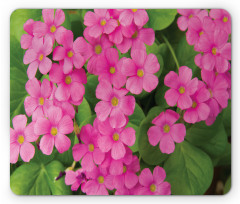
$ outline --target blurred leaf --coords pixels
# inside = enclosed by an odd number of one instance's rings
[[[226,182],[224,188],[224,192],[222,193],[226,194],[230,191],[231,187],[231,177],[230,175]]]
[[[226,132],[227,132],[227,136],[231,136],[231,99],[230,101],[229,99],[227,108],[223,109],[223,122]]]
[[[220,156],[214,157],[212,159],[214,166],[224,166],[231,165],[231,145],[232,144],[228,143],[227,142],[226,147],[224,151]]]
[[[76,119],[79,126],[84,120],[85,120],[90,117],[92,113],[91,114],[91,109],[89,105],[87,100],[84,97],[82,102],[78,107],[78,113],[76,115]]]
[[[166,92],[169,88],[167,87],[163,84],[159,84],[155,94],[155,101],[157,105],[164,108],[168,108],[169,106],[166,102],[166,101],[164,97]]]

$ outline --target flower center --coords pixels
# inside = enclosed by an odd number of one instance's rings
[[[51,135],[56,136],[58,132],[57,128],[53,127],[51,130]]]
[[[192,106],[192,108],[196,108],[197,104],[195,101],[193,101]]]
[[[202,30],[200,33],[199,31],[199,36],[201,36],[204,32]]]
[[[111,101],[111,103],[113,106],[117,106],[119,101],[116,97],[113,97]]]
[[[212,91],[209,87],[208,91],[209,89],[210,96],[212,99],[213,95]]]
[[[151,192],[155,192],[156,190],[156,185],[155,184],[151,184],[150,189]]]
[[[88,147],[90,152],[93,152],[94,150],[94,145],[93,144],[89,144]]]
[[[72,51],[69,51],[67,54],[68,57],[70,58],[74,55]]]
[[[143,77],[144,73],[142,69],[139,69],[137,72],[137,76],[139,77]]]
[[[185,93],[185,88],[181,86],[179,89],[179,93],[181,94]]]
[[[53,33],[56,31],[56,28],[53,24],[50,29],[50,32]]]
[[[215,76],[218,76],[219,73],[217,72],[215,72]]]
[[[24,138],[21,134],[18,138],[18,140],[17,140],[19,144],[22,144],[24,142]]]
[[[221,20],[225,23],[228,21],[228,17],[225,17]]]
[[[134,13],[139,9],[132,9],[132,13],[133,11]]]
[[[123,168],[123,172],[124,174],[127,170],[127,168],[124,164]]]
[[[117,20],[118,26],[120,26],[121,25],[119,20]]]
[[[101,45],[97,45],[96,47],[95,45],[95,52],[96,54],[100,54],[102,52],[102,48]]]
[[[106,20],[102,19],[104,20],[101,20],[100,24],[102,25],[100,26],[105,26],[106,24]]]
[[[40,54],[39,59],[39,61],[42,61],[44,56],[42,55],[44,54]]]
[[[164,133],[168,133],[170,130],[170,126],[166,124],[167,125],[164,125],[163,129]]]
[[[70,76],[66,76],[65,79],[65,83],[69,85],[72,81],[71,77]]]
[[[98,179],[99,184],[105,183],[104,182],[104,177],[103,176],[99,176]]]
[[[45,98],[41,97],[39,99],[39,104],[42,105],[44,104],[44,99]]]
[[[110,67],[110,70],[109,70],[111,74],[114,74],[116,72],[115,67]]]
[[[132,36],[133,39],[137,38],[138,34],[138,32],[136,30]]]
[[[193,15],[191,13],[189,16],[189,19],[193,17]]]
[[[118,133],[114,133],[113,135],[113,139],[114,141],[118,141],[119,139],[119,134]]]
[[[214,47],[213,49],[212,47],[212,54],[215,55],[216,55],[217,51],[218,50]]]

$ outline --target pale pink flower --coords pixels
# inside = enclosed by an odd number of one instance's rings
[[[32,41],[32,45],[25,53],[23,60],[24,64],[29,64],[27,72],[28,78],[31,79],[35,77],[38,67],[39,69],[39,71],[43,74],[47,74],[50,70],[52,65],[52,61],[47,57],[52,51],[53,44],[51,39],[50,37],[40,38],[34,37]]]
[[[170,154],[174,151],[175,147],[175,146],[174,142],[179,143],[183,142],[186,135],[186,129],[184,124],[180,123],[175,124],[179,118],[180,116],[179,114],[172,110],[168,109],[164,112],[160,113],[160,115],[153,119],[152,124],[153,122],[154,126],[150,127],[147,133],[148,135],[149,143],[154,146],[156,146],[159,142],[159,147],[162,153],[165,153]]]
[[[24,31],[28,33],[27,34],[23,34],[21,37],[21,41],[20,42],[21,44],[21,48],[24,49],[28,49],[30,48],[32,44],[32,40],[34,36],[33,35],[33,27],[34,23],[35,23],[33,19],[30,19],[26,21],[23,27]]]
[[[211,18],[213,18],[216,24],[219,28],[225,30],[229,35],[231,32],[231,17],[230,15],[226,10],[222,9],[211,9],[209,14]]]
[[[43,135],[40,141],[40,149],[44,154],[49,155],[52,153],[54,144],[59,153],[63,153],[69,149],[71,145],[71,140],[65,135],[72,133],[74,128],[73,127],[73,122],[69,115],[65,115],[63,116],[61,108],[53,106],[52,106],[47,110],[46,117],[47,118],[38,118],[35,124],[34,129],[35,134],[39,135]]]
[[[34,122],[31,122],[28,126],[27,123],[27,117],[24,115],[18,115],[14,117],[12,121],[13,125],[13,130],[11,127],[10,130],[10,163],[14,163],[18,162],[19,152],[21,157],[24,162],[29,162],[33,157],[35,153],[35,149],[33,145],[29,142],[34,142],[38,139],[38,135],[34,134]]]
[[[70,170],[66,171],[65,182],[66,185],[71,185],[71,190],[73,191],[77,191],[81,184],[82,189],[85,184],[87,180],[85,172],[83,169],[77,169],[79,170],[75,171]]]
[[[126,116],[133,114],[135,107],[135,99],[134,97],[129,95],[127,96],[125,95],[129,92],[125,89],[118,89],[112,88],[112,85],[107,81],[101,81],[98,85],[96,89],[96,97],[102,101],[98,102],[95,107],[95,111],[99,120],[101,121],[105,121],[106,120],[108,116],[110,116],[109,120],[112,127],[115,128],[119,128],[123,127],[126,123]]]
[[[122,67],[122,73],[129,77],[126,83],[126,87],[131,93],[135,94],[139,94],[141,93],[143,89],[148,92],[150,92],[156,88],[158,84],[158,77],[154,75],[160,69],[160,65],[157,58],[154,54],[150,53],[152,54],[147,55],[146,51],[137,49],[137,50],[132,51],[131,54],[132,59],[127,58],[123,60]]]

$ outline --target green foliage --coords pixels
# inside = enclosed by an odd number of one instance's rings
[[[88,118],[91,117],[91,109],[89,105],[87,100],[84,97],[82,102],[78,107],[78,111],[76,115],[76,118],[78,125],[81,125],[82,122]]]
[[[231,177],[230,175],[226,182],[224,188],[224,194],[226,194],[230,191],[231,187]]]

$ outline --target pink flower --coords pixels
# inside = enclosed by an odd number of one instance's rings
[[[119,20],[122,25],[124,26],[128,26],[132,24],[133,22],[136,26],[140,27],[143,27],[148,21],[149,20],[147,12],[143,9],[125,9],[119,16]]]
[[[206,35],[203,35],[199,40],[198,47],[199,51],[204,52],[204,53],[201,60],[202,68],[208,71],[211,71],[215,68],[220,73],[226,72],[228,70],[229,64],[228,60],[231,60],[231,44],[227,43],[228,39],[228,35],[225,31],[218,29],[215,30],[215,31]]]
[[[79,169],[75,172],[71,170],[67,171],[66,170],[65,183],[67,185],[71,185],[71,190],[73,191],[77,191],[81,184],[82,188],[85,184],[87,180],[86,178],[85,171],[84,173],[83,169]]]
[[[43,135],[43,136],[40,141],[40,148],[41,150],[44,154],[49,155],[52,153],[54,144],[59,153],[62,153],[68,150],[71,145],[71,140],[65,135],[72,133],[74,128],[73,127],[73,122],[69,115],[65,115],[63,116],[61,108],[53,106],[51,106],[47,111],[46,118],[38,118],[34,127],[34,130],[35,134],[39,135]]]
[[[10,128],[10,163],[16,163],[18,160],[19,152],[21,157],[24,162],[29,162],[33,157],[35,153],[35,149],[33,145],[29,142],[33,142],[38,139],[38,135],[34,134],[34,122],[33,122],[28,125],[27,124],[27,117],[24,115],[18,115],[14,117],[12,121],[14,129]]]
[[[142,50],[135,50],[130,53],[132,54],[131,55],[132,59],[124,59],[124,60],[122,64],[122,73],[129,77],[126,83],[126,87],[131,93],[135,94],[139,94],[141,93],[143,89],[148,92],[150,92],[156,88],[158,84],[158,77],[154,75],[160,68],[157,57],[153,54],[151,54],[147,55],[146,51]]]
[[[180,68],[179,66],[179,77],[175,72],[171,71],[165,76],[164,83],[167,86],[171,88],[165,93],[165,97],[166,101],[169,106],[175,106],[177,102],[177,106],[183,110],[191,107],[192,105],[192,100],[190,96],[194,94],[196,92],[198,84],[198,79],[196,78],[192,79],[192,70],[189,68],[185,66],[181,66]]]
[[[162,167],[156,166],[153,171],[153,175],[151,172],[149,168],[144,168],[139,176],[139,182],[142,186],[139,190],[139,194],[142,195],[170,195],[171,193],[171,187],[170,183],[166,182],[164,182],[165,177],[166,179],[166,174],[164,169]]]
[[[42,14],[44,22],[38,21],[34,24],[33,29],[34,36],[40,37],[47,36],[51,37],[53,44],[55,40],[55,38],[57,42],[60,43],[60,39],[62,34],[66,29],[62,26],[61,25],[65,20],[65,16],[64,12],[60,9],[57,9],[55,13],[55,18],[54,15],[54,9],[43,9],[42,12]]]
[[[178,26],[180,30],[185,31],[188,27],[189,20],[194,16],[198,16],[201,19],[206,16],[208,16],[208,14],[207,10],[193,9],[177,9],[178,13],[182,15],[182,16],[179,17],[177,21]]]
[[[185,125],[181,123],[175,124],[176,122],[179,118],[179,114],[174,111],[167,109],[166,111],[161,113],[160,115],[155,118],[154,118],[152,122],[155,126],[150,127],[147,134],[148,134],[149,143],[154,146],[156,146],[159,142],[159,147],[162,153],[165,153],[170,154],[174,151],[175,147],[175,146],[174,142],[179,143],[183,142],[184,138],[186,135],[186,130]]]
[[[85,93],[85,89],[83,84],[87,84],[87,78],[84,69],[75,69],[69,73],[68,74],[64,74],[63,67],[60,62],[60,65],[54,63],[50,72],[49,75],[50,80],[54,83],[58,84],[55,94],[56,99],[60,101],[68,101],[73,104],[75,105],[79,105],[82,101]]]
[[[119,89],[120,88],[125,85],[126,81],[126,76],[122,74],[121,68],[122,60],[119,60],[119,58],[118,51],[114,48],[107,48],[105,51],[105,52],[101,59],[100,58],[97,64],[97,67],[99,75],[98,81],[105,80],[106,80],[110,82],[114,87]]]
[[[70,73],[73,70],[73,64],[75,68],[80,69],[84,65],[85,61],[84,57],[82,56],[78,50],[77,45],[78,47],[77,38],[73,43],[73,35],[72,31],[68,30],[64,32],[63,32],[61,36],[60,44],[64,45],[62,46],[58,46],[54,49],[53,54],[53,60],[55,61],[59,61],[63,60],[63,72],[66,74]]]
[[[42,38],[33,37],[32,44],[31,48],[26,51],[23,60],[24,64],[30,64],[27,71],[28,78],[30,79],[34,78],[37,71],[38,66],[39,67],[39,71],[43,74],[47,74],[50,70],[52,65],[52,61],[47,57],[52,51],[53,44],[51,38],[48,37]]]
[[[206,85],[201,81],[199,81],[198,84],[198,89],[191,97],[193,102],[191,107],[185,111],[183,119],[188,123],[194,123],[205,120],[208,118],[210,111],[210,109],[206,102],[210,97],[210,92],[206,89]]]
[[[109,34],[114,31],[114,30],[118,25],[117,21],[115,19],[111,18],[110,19],[110,15],[107,9],[94,9],[94,12],[89,11],[85,14],[84,19],[84,26],[85,24],[88,28],[89,26],[89,35],[94,38],[96,38],[100,37],[101,34],[106,33],[104,34]]]
[[[27,34],[23,34],[21,37],[21,41],[20,42],[21,44],[21,48],[24,49],[28,49],[30,48],[32,44],[32,40],[34,36],[33,35],[33,27],[34,23],[35,23],[33,19],[30,19],[26,21],[23,27],[24,31],[28,33]]]
[[[100,167],[95,167],[92,172],[87,172],[86,174],[89,179],[84,186],[83,188],[82,186],[82,191],[86,193],[88,195],[108,195],[108,193],[107,188],[108,190],[112,190],[114,189],[113,182],[113,176],[108,174],[108,170]]]
[[[216,24],[219,28],[225,30],[229,35],[231,32],[231,17],[230,15],[226,10],[222,9],[211,9],[209,14],[211,18],[213,18]]]
[[[43,79],[42,84],[35,78],[29,80],[28,81],[25,86],[25,87],[27,91],[30,96],[28,96],[25,98],[24,105],[26,113],[29,117],[32,116],[32,120],[35,121],[36,121],[38,117],[44,117],[44,116],[46,113],[46,111],[53,103],[49,98],[52,93],[52,86],[50,82],[46,79]]]
[[[129,92],[125,89],[118,89],[112,88],[112,86],[109,82],[105,81],[101,81],[97,87],[96,90],[96,96],[97,98],[103,100],[96,104],[95,111],[99,120],[101,121],[105,121],[110,114],[109,122],[113,128],[119,128],[123,127],[126,123],[126,116],[133,114],[135,107],[135,98],[132,96],[127,96],[125,95]]]
[[[83,169],[89,172],[93,170],[95,166],[95,164],[99,164],[98,165],[102,163],[105,157],[105,153],[102,152],[99,148],[97,141],[99,137],[99,134],[89,123],[81,128],[80,136],[80,140],[85,144],[79,143],[80,144],[75,144],[72,150],[73,152],[73,157],[75,161],[78,161],[82,159],[81,164]]]
[[[103,122],[99,122],[98,125],[99,132],[103,135],[98,138],[98,143],[99,147],[102,152],[107,152],[111,150],[111,154],[112,158],[116,160],[124,157],[126,153],[126,149],[125,145],[130,146],[134,145],[135,141],[135,131],[134,129],[130,127],[118,129],[112,128],[109,121],[109,117]]]

